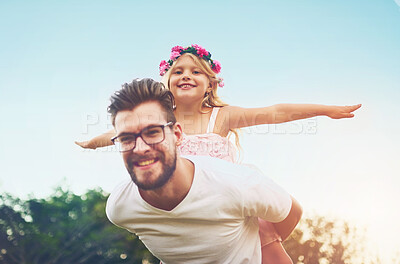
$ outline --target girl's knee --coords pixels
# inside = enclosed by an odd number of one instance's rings
[[[276,241],[262,247],[262,264],[293,264],[293,262],[289,256],[286,252],[282,245],[279,241]]]

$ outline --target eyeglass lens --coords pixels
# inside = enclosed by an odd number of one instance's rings
[[[120,151],[126,151],[131,150],[135,148],[136,144],[137,137],[141,137],[146,144],[150,145],[159,143],[164,140],[164,131],[163,126],[158,126],[154,127],[150,127],[143,130],[138,134],[135,135],[133,134],[122,135],[116,138],[116,144]]]

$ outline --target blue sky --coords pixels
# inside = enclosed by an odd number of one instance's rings
[[[317,213],[345,219],[368,228],[371,242],[380,253],[393,248],[400,231],[397,220],[400,215],[396,201],[400,200],[397,190],[400,185],[399,141],[400,61],[400,2],[392,0],[380,1],[343,0],[335,1],[265,1],[256,1],[64,1],[0,1],[0,107],[2,114],[0,161],[0,191],[6,191],[24,198],[29,196],[44,197],[52,193],[54,187],[64,182],[79,194],[98,185],[109,192],[122,179],[128,177],[119,154],[109,149],[94,151],[83,151],[73,144],[73,140],[85,140],[110,128],[106,110],[109,96],[124,83],[138,77],[151,77],[159,81],[158,65],[161,60],[168,58],[172,46],[196,43],[205,46],[222,65],[221,75],[225,80],[225,87],[219,91],[223,99],[230,104],[247,107],[264,106],[279,103],[364,104],[352,120],[332,120],[324,116],[288,124],[254,127],[243,131],[241,141],[243,148],[243,162],[255,164],[295,196],[303,206],[306,213]]]

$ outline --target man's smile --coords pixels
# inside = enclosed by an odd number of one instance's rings
[[[135,162],[134,161],[134,165],[139,167],[143,167],[151,165],[155,163],[159,160],[158,158],[154,158],[152,159],[143,160]]]

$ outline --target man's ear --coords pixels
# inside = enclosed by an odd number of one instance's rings
[[[176,138],[176,145],[178,146],[182,144],[183,136],[182,126],[181,126],[179,122],[177,122],[174,124],[173,131],[174,129],[174,134]]]

